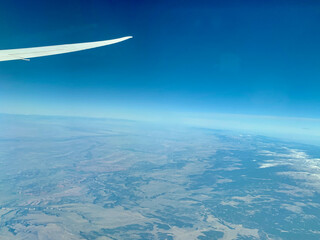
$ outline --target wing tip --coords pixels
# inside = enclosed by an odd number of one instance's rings
[[[125,40],[130,39],[134,37],[132,36],[127,36],[122,38]]]
[[[121,42],[132,38],[134,37],[132,36],[125,36],[127,37],[123,37],[115,39],[114,39],[110,41]],[[109,41],[111,40],[108,40],[105,41]]]

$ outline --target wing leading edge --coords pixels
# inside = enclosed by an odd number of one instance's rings
[[[127,36],[129,37],[124,37],[110,40],[84,43],[69,44],[50,46],[42,47],[26,48],[6,50],[0,50],[0,61],[21,60],[29,60],[29,58],[41,57],[66,53],[80,51],[88,49],[100,47],[113,44],[124,41],[128,39],[132,38],[132,36]]]

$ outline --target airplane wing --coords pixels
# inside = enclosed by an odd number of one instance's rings
[[[50,46],[42,47],[26,48],[6,50],[0,50],[0,61],[20,60],[24,60],[29,61],[29,58],[39,57],[66,53],[79,51],[94,48],[100,47],[116,43],[132,38],[131,36],[127,36],[129,37],[124,37],[110,40],[93,42],[83,43],[69,44]]]

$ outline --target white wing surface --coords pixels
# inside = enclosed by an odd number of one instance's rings
[[[25,60],[29,61],[29,58],[39,57],[66,53],[79,51],[94,48],[100,47],[116,43],[121,42],[133,37],[129,36],[128,37],[124,37],[110,40],[93,42],[83,43],[69,44],[50,46],[42,47],[26,48],[6,50],[0,50],[0,61],[21,60]]]

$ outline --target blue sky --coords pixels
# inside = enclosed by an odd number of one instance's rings
[[[19,1],[13,0],[0,2],[1,49],[19,48],[103,40],[131,35],[135,37],[125,42],[97,49],[69,54],[33,59],[29,62],[22,61],[0,62],[0,112],[8,113],[126,117],[128,115],[140,117],[165,113],[192,112],[204,114],[211,113],[320,119],[320,1],[117,1],[90,1],[86,0],[62,1]]]

